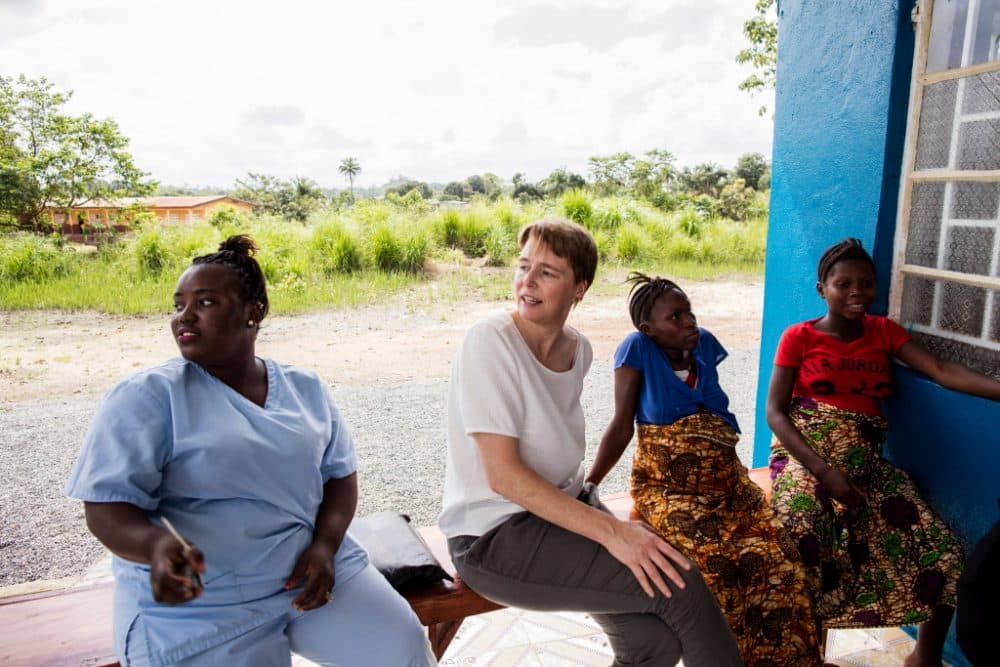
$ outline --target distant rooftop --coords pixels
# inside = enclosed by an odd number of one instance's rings
[[[250,204],[251,203],[226,195],[220,194],[219,195],[189,196],[126,197],[113,200],[94,200],[72,207],[80,209],[121,208],[133,206],[141,206],[154,209],[175,208],[191,208],[224,199]]]

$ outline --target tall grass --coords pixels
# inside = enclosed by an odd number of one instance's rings
[[[233,233],[250,233],[258,243],[260,260],[278,311],[289,312],[320,306],[346,306],[383,299],[386,293],[420,281],[429,258],[452,263],[465,256],[491,266],[508,266],[518,252],[516,234],[522,225],[536,219],[560,215],[578,220],[592,231],[605,270],[633,269],[699,278],[734,272],[760,273],[763,265],[767,221],[762,215],[742,223],[710,216],[691,206],[668,213],[633,200],[618,198],[592,199],[587,192],[570,191],[557,200],[523,205],[505,198],[491,204],[480,201],[462,210],[438,211],[401,202],[362,202],[344,212],[321,212],[304,225],[262,216],[228,216],[193,225],[161,226],[147,224],[100,247],[97,252],[76,252],[59,238],[18,235],[0,236],[0,309],[44,308],[95,309],[118,313],[165,312],[174,283],[195,256],[215,251],[222,239]],[[486,281],[479,294],[506,288],[507,278]],[[467,273],[463,281],[477,280]]]

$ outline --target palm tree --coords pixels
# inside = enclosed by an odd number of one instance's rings
[[[351,195],[353,199],[353,179],[361,171],[361,167],[356,158],[349,157],[342,160],[338,170],[340,174],[344,175],[349,181]]]

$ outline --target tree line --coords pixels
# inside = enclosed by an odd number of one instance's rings
[[[73,92],[60,92],[45,77],[30,79],[21,74],[17,79],[0,76],[0,228],[51,232],[47,208],[68,209],[95,201],[156,194],[210,194],[200,188],[161,186],[136,166],[128,148],[129,142],[113,119],[95,119],[91,114],[71,115],[63,110]],[[704,213],[742,221],[755,212],[756,193],[769,189],[770,169],[766,158],[757,152],[743,155],[731,169],[709,162],[679,168],[671,151],[655,147],[638,156],[625,152],[589,157],[586,176],[560,167],[535,183],[516,172],[509,181],[489,172],[442,184],[400,177],[380,188],[366,189],[361,195],[367,198],[377,197],[468,201],[477,197],[493,202],[503,195],[524,203],[558,197],[571,190],[586,190],[597,196],[626,196],[643,200],[666,212],[692,206]],[[259,212],[302,223],[318,209],[352,207],[358,196],[353,183],[363,167],[358,157],[345,157],[337,167],[338,174],[347,181],[348,189],[322,188],[315,180],[299,176],[289,179],[252,171],[225,190],[227,194],[252,203]]]

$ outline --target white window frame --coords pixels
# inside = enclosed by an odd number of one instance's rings
[[[1000,211],[995,219],[987,221],[969,221],[950,218],[953,182],[1000,182],[1000,170],[959,170],[952,167],[916,170],[917,144],[924,88],[931,84],[953,79],[959,80],[948,163],[955,164],[958,146],[957,135],[961,123],[1000,117],[1000,111],[971,114],[960,114],[966,78],[980,74],[1000,71],[1000,61],[993,61],[930,73],[926,72],[934,0],[918,0],[914,13],[916,28],[916,42],[912,73],[909,108],[894,243],[892,277],[889,298],[889,316],[900,321],[905,282],[911,277],[962,284],[987,289],[981,336],[977,337],[961,334],[938,327],[943,291],[940,282],[934,282],[935,290],[929,326],[915,323],[910,326],[915,331],[1000,352],[1000,343],[989,338],[994,310],[1000,309]],[[992,255],[986,276],[905,263],[909,229],[913,187],[916,183],[946,182],[936,266],[943,267],[947,246],[947,236],[954,226],[990,226],[994,230]],[[970,0],[970,9],[967,15],[962,63],[968,62],[971,48],[970,33],[978,14],[979,0]]]

